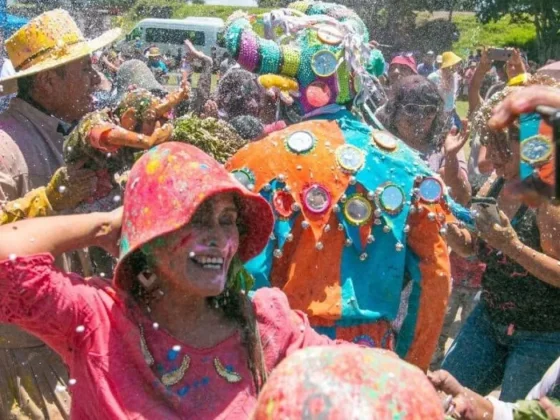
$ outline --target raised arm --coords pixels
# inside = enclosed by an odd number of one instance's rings
[[[122,209],[118,209],[110,213],[95,213],[80,215],[60,216],[29,219],[6,225],[0,227],[0,261],[17,256],[27,256],[44,253],[49,253],[56,256],[68,251],[93,246],[102,247],[117,255],[117,243],[122,215]]]
[[[469,116],[473,114],[480,106],[484,100],[483,99],[480,94],[480,90],[481,88],[486,74],[491,70],[493,62],[489,58],[487,48],[483,49],[480,61],[474,73],[473,77],[469,86],[468,96],[469,100]]]

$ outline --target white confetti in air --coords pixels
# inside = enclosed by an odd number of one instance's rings
[[[121,200],[121,196],[119,195],[117,195],[113,197],[113,200],[115,203],[119,203]]]
[[[15,261],[17,257],[17,255],[15,254],[10,254],[9,256],[9,260],[11,261]]]
[[[85,327],[86,326],[80,325],[76,328],[76,332],[78,333],[82,333],[85,331]]]
[[[64,186],[60,186],[58,189],[59,193],[63,194],[64,192],[65,194],[66,188],[65,186]]]
[[[55,388],[56,392],[62,392],[66,391],[66,387],[64,385],[58,384],[57,384]]]
[[[101,272],[100,275],[100,277],[105,278],[106,274],[103,272]]]
[[[71,387],[72,386],[76,385],[77,381],[76,379],[70,378],[72,379],[69,379],[68,383]]]
[[[195,252],[191,251],[189,254],[190,259],[191,258],[194,258],[196,256]]]
[[[181,350],[181,346],[179,345],[174,345],[176,346],[172,346],[174,347],[172,348],[174,352],[180,352]]]
[[[156,322],[153,323],[153,327],[155,330],[159,329],[159,324]]]

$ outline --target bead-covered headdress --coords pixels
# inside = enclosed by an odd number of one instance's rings
[[[250,16],[241,12],[234,13],[228,20],[226,28],[226,47],[241,66],[248,70],[263,75],[258,79],[265,88],[278,90],[280,94],[298,97],[299,115],[307,114],[325,106],[336,104],[342,105],[350,103],[378,91],[377,77],[384,71],[384,61],[380,51],[369,48],[369,32],[364,23],[354,11],[341,5],[330,3],[300,1],[291,4],[285,9],[280,9],[258,16]],[[282,76],[274,79],[272,75]]]

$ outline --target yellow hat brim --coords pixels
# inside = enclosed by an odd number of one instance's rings
[[[87,56],[100,49],[116,41],[121,36],[122,32],[120,29],[113,29],[92,40],[83,42],[68,46],[65,50],[65,55],[58,57],[51,57],[32,66],[24,70],[17,72],[13,75],[6,78],[0,79],[0,85],[2,89],[0,96],[15,93],[17,90],[17,79],[34,75],[43,71],[54,69],[63,66]]]
[[[453,57],[447,61],[443,63],[442,63],[441,67],[442,69],[451,67],[461,62],[462,60],[462,58],[458,56],[454,56],[456,57]]]

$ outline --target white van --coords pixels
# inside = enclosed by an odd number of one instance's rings
[[[218,38],[221,35],[224,28],[224,22],[221,18],[203,17],[191,17],[184,19],[159,19],[153,18],[141,20],[126,38],[127,42],[134,41],[139,38],[145,46],[157,46],[163,54],[167,54],[171,56],[176,56],[180,48],[182,56],[185,52],[184,45],[184,40],[189,39],[195,47],[211,57],[212,47],[217,46]]]

